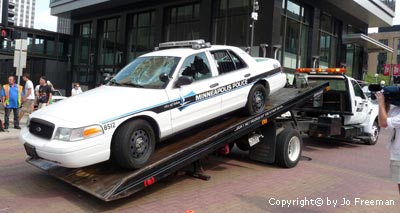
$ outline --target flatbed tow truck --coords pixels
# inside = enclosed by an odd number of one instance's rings
[[[226,118],[220,118],[171,139],[158,145],[147,166],[137,170],[125,170],[112,165],[108,162],[75,169],[65,168],[45,160],[29,157],[26,161],[30,164],[67,183],[76,187],[104,201],[110,201],[126,197],[152,185],[164,178],[179,171],[188,166],[192,165],[194,169],[190,173],[195,177],[208,180],[209,176],[199,173],[199,160],[219,150],[228,153],[236,139],[248,137],[249,145],[249,158],[253,160],[268,163],[276,163],[281,166],[288,168],[296,166],[301,156],[302,140],[293,113],[290,119],[280,117],[283,113],[290,112],[292,108],[311,99],[327,87],[329,83],[321,83],[316,85],[311,85],[307,88],[285,88],[274,94],[270,95],[264,111],[254,116],[245,116],[240,113],[234,113]]]

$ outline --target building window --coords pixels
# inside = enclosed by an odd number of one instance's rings
[[[198,3],[183,6],[168,8],[166,10],[166,24],[164,34],[164,40],[167,41],[190,40],[195,39],[200,39],[200,4]]]
[[[385,4],[394,11],[395,11],[396,0],[379,0]]]
[[[99,36],[99,52],[98,65],[113,65],[121,63],[121,53],[117,46],[119,42],[118,41],[120,30],[120,18],[114,18],[110,19],[102,20],[100,25]],[[113,72],[117,70],[109,70]]]
[[[339,25],[338,21],[331,16],[325,13],[321,13],[320,24],[320,53],[319,64],[321,68],[334,67],[336,67],[336,57],[338,46],[338,39]]]
[[[79,64],[89,64],[90,42],[92,35],[92,27],[91,23],[86,23],[78,25],[78,31],[79,33],[75,36],[77,36],[75,40],[75,59],[74,64],[78,65]]]
[[[383,74],[384,72],[384,66],[387,62],[387,52],[380,52],[378,55],[377,73],[379,74]],[[382,39],[378,41],[382,43],[384,43],[382,44],[388,45],[388,39]]]
[[[400,64],[400,39],[398,39],[397,46],[397,64]]]
[[[244,47],[249,45],[248,37],[249,23],[249,10],[250,0],[217,0],[213,2],[213,17],[212,40],[212,44],[222,44],[227,45],[240,46]]]
[[[128,53],[127,58],[129,62],[135,58],[150,51],[154,48],[155,21],[155,11],[145,12],[141,13],[133,14],[129,16],[128,32]]]
[[[292,0],[284,0],[283,3],[283,8],[281,32],[281,36],[283,47],[283,63],[284,67],[295,69],[295,68],[307,66],[306,62],[308,51],[308,38],[310,31],[309,21],[310,17],[308,8],[305,7]]]

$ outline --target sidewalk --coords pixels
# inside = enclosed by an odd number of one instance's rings
[[[7,139],[19,138],[19,132],[22,130],[14,129],[13,120],[14,119],[12,113],[11,113],[10,117],[10,121],[9,128],[4,132],[0,132],[0,141]],[[29,114],[25,113],[23,118],[22,118],[20,122],[20,126],[21,128],[25,128],[27,119]],[[4,108],[2,107],[0,107],[0,118],[4,123]]]

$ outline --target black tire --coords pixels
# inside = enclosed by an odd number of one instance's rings
[[[151,156],[154,151],[156,142],[156,138],[152,127],[147,121],[138,119],[140,120],[134,120],[127,123],[120,127],[116,132],[113,137],[111,150],[112,158],[120,167],[130,169],[137,169],[141,168],[146,165]]]
[[[267,99],[267,92],[265,87],[261,84],[257,83],[251,89],[248,96],[247,102],[245,108],[245,113],[248,115],[254,115],[263,111],[265,107],[265,103]]]
[[[371,135],[368,135],[368,139],[367,139],[363,142],[368,145],[375,145],[377,142],[379,137],[380,129],[379,125],[377,120],[375,120],[372,127],[373,128],[373,132],[375,132]]]
[[[250,145],[248,141],[248,135],[246,135],[242,137],[237,140],[236,141],[235,143],[237,148],[243,151],[248,151],[250,149]]]
[[[302,139],[298,131],[295,130],[290,128],[287,128],[282,131],[277,137],[276,146],[276,164],[282,167],[287,168],[291,168],[295,166],[296,166],[300,159],[302,150]]]

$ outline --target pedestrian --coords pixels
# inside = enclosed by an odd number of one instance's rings
[[[74,86],[72,90],[71,91],[71,96],[79,95],[79,94],[83,93],[81,89],[79,84],[78,83],[74,83]]]
[[[24,91],[24,96],[22,99],[22,108],[20,109],[19,120],[20,121],[26,112],[27,113],[31,113],[34,109],[34,102],[35,98],[34,91],[34,86],[32,82],[28,73],[24,73],[22,77],[22,78],[25,82]]]
[[[39,104],[39,95],[40,81],[39,84],[35,86],[35,106],[38,106]]]
[[[390,105],[385,103],[385,99],[382,92],[378,92],[375,94],[379,107],[378,121],[380,127],[389,128],[393,131],[392,136],[389,142],[390,143],[389,147],[390,151],[390,164],[392,180],[398,185],[399,193],[400,195],[400,106],[396,106],[390,109]]]
[[[40,79],[39,96],[39,103],[38,107],[39,109],[45,107],[49,105],[52,98],[52,93],[51,88],[48,84],[47,86],[47,81],[46,77],[42,76]]]
[[[8,129],[9,125],[9,116],[11,112],[12,111],[13,111],[14,123],[14,128],[17,129],[21,129],[19,122],[18,116],[19,112],[18,113],[20,105],[21,107],[22,96],[24,95],[23,88],[22,86],[16,84],[15,81],[15,77],[11,75],[8,78],[8,84],[3,85],[3,88],[1,94],[3,107],[5,108],[4,123],[4,129]]]

